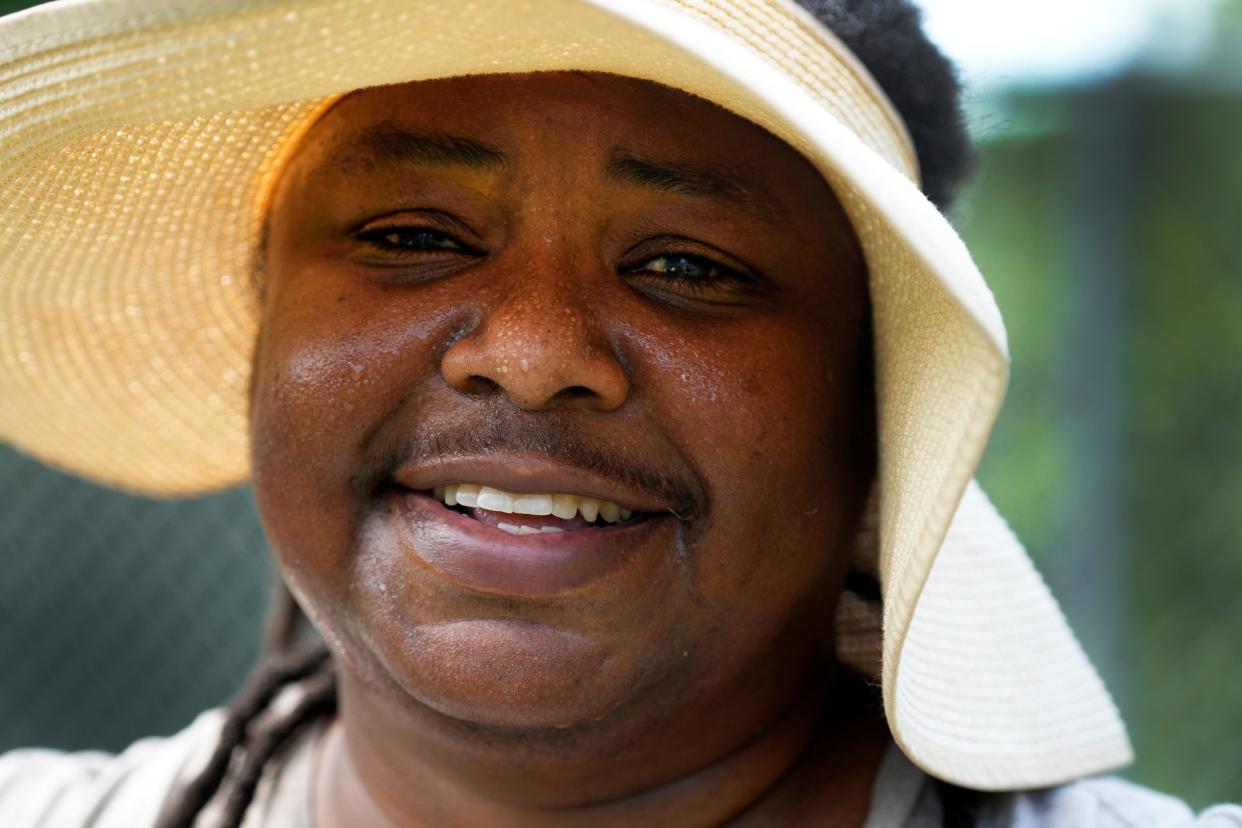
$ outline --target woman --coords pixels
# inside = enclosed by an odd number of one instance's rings
[[[1182,803],[1098,774],[1128,763],[1130,747],[1113,705],[1017,543],[971,478],[1002,397],[1007,365],[1003,325],[984,283],[937,206],[945,207],[968,161],[952,75],[903,1],[825,4],[545,0],[519,3],[79,3],[39,10],[6,21],[5,270],[12,289],[2,431],[15,445],[89,478],[161,494],[198,492],[251,478],[281,575],[325,643],[278,653],[227,713],[209,712],[183,733],[110,759],[15,753],[0,762],[0,812],[6,824],[487,825],[1039,825],[1181,824],[1194,818]],[[1202,816],[1202,825],[1242,824],[1232,805]]]

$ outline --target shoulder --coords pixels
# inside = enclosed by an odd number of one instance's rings
[[[1113,776],[1099,776],[1044,790],[1010,793],[992,798],[982,815],[981,828],[1043,828],[1048,825],[1069,828],[1242,828],[1242,808],[1237,805],[1218,805],[1197,815],[1180,800]]]
[[[41,828],[46,825],[61,828],[134,828],[153,825],[166,796],[188,771],[205,762],[218,739],[223,713],[213,709],[199,716],[189,727],[171,737],[140,740],[117,756],[96,752],[69,753],[47,750],[17,750],[0,756],[0,825],[9,828]]]

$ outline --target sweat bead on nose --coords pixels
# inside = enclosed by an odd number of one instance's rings
[[[450,386],[465,392],[485,380],[501,390],[514,405],[524,410],[542,410],[559,397],[585,400],[596,410],[610,410],[622,404],[629,392],[629,383],[622,367],[610,350],[600,321],[583,296],[582,285],[571,286],[564,276],[541,274],[519,279],[505,294],[485,304],[477,327],[445,352],[441,372]]]

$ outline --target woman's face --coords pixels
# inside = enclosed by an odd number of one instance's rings
[[[728,686],[796,681],[831,645],[830,621],[875,460],[866,273],[854,234],[829,188],[802,156],[760,128],[684,92],[616,76],[558,73],[462,78],[364,90],[341,100],[312,128],[281,179],[270,213],[261,338],[255,359],[252,417],[255,487],[265,525],[283,574],[347,671],[386,697],[476,723],[516,727],[573,726],[640,710],[656,716]]]

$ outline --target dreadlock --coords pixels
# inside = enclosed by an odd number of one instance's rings
[[[270,609],[265,654],[239,694],[228,707],[217,743],[205,767],[170,799],[158,820],[158,828],[190,828],[208,803],[222,794],[223,804],[218,825],[236,828],[241,825],[267,762],[306,724],[336,712],[335,670],[328,651],[320,640],[299,641],[298,629],[304,618],[286,587],[278,582]],[[297,697],[290,710],[277,715],[266,715],[277,696],[290,690]]]
[[[278,583],[267,622],[264,656],[237,697],[229,704],[216,748],[202,771],[170,798],[158,821],[159,828],[191,828],[210,803],[219,809],[221,828],[240,828],[268,762],[309,724],[335,714],[337,702],[335,670],[328,651],[318,637],[299,634],[309,626],[289,591]],[[941,211],[947,211],[972,166],[973,154],[960,109],[960,84],[951,64],[923,32],[920,11],[908,0],[795,0],[835,33],[862,62],[891,100],[912,136],[921,171],[923,192]],[[976,823],[980,800],[978,793],[937,782],[946,828],[972,828]],[[291,692],[297,700],[280,713],[272,713],[273,701]],[[865,599],[878,600],[878,588],[863,590]]]

